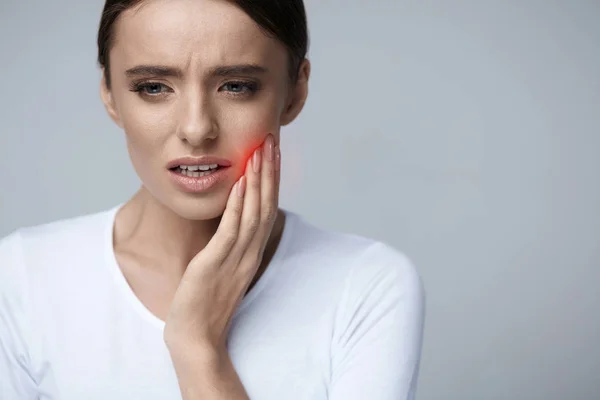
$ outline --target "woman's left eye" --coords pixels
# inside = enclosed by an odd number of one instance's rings
[[[160,83],[148,83],[142,87],[142,90],[149,94],[158,94],[164,91],[165,91],[166,86]]]
[[[141,95],[149,97],[156,97],[160,95],[164,94],[168,92],[172,92],[171,88],[164,84],[159,82],[135,82],[130,85],[130,91],[139,93]]]
[[[258,89],[258,85],[254,82],[235,81],[231,82],[226,82],[219,90],[223,89],[226,91],[234,93],[236,95],[250,93],[250,94],[256,92]]]

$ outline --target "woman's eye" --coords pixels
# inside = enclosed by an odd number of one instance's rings
[[[166,92],[170,92],[173,90],[164,84],[156,82],[147,82],[145,83],[141,83],[133,84],[130,91],[141,93],[139,94],[150,96],[156,96]]]
[[[161,92],[164,86],[160,84],[149,84],[144,88],[148,94],[156,94]]]
[[[256,92],[259,86],[254,82],[229,82],[224,84],[221,88],[236,95],[250,93],[250,94]]]
[[[140,90],[143,91],[148,94],[153,95],[159,94],[167,90],[163,90],[167,88],[164,84],[158,83],[148,83],[141,86]]]

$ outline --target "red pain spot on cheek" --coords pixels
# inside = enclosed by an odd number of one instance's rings
[[[251,159],[253,154],[252,153],[244,157],[244,169],[243,173],[246,173],[247,169],[250,165],[249,163],[251,163]]]
[[[248,147],[246,151],[246,155],[242,159],[244,167],[244,174],[248,166],[252,166],[252,159],[256,150],[260,148],[264,143],[265,138],[266,139],[267,135],[263,134],[254,134],[250,136],[260,138],[248,144]]]
[[[247,170],[247,168],[251,168],[252,166],[252,159],[254,155],[255,149],[251,149],[246,151],[246,155],[242,158],[243,163],[244,162],[243,166],[243,170],[242,173],[245,174]]]

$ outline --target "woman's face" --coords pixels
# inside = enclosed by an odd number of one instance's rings
[[[110,115],[126,134],[128,149],[134,167],[144,186],[158,201],[185,218],[198,220],[215,218],[222,214],[231,188],[245,170],[246,162],[256,148],[261,145],[269,132],[278,144],[280,127],[292,121],[300,111],[305,100],[309,66],[307,61],[301,70],[299,84],[290,85],[286,49],[278,40],[266,36],[249,16],[230,2],[215,0],[146,0],[140,5],[121,14],[114,28],[115,40],[110,52],[110,89],[102,82],[102,98]],[[187,157],[215,156],[229,161],[231,166],[218,173],[224,178],[210,188],[203,190],[182,186],[180,177],[174,177],[180,170],[170,168],[176,159]]]

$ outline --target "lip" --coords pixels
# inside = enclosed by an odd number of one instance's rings
[[[232,164],[232,162],[226,159],[213,156],[206,156],[196,157],[186,156],[188,157],[183,157],[172,160],[167,164],[167,169],[172,169],[177,167],[181,165],[186,166],[206,165],[217,164],[221,167],[230,167]]]
[[[169,170],[168,173],[172,181],[183,191],[189,193],[199,193],[208,192],[220,183],[227,180],[230,168],[224,167],[208,175],[199,177],[191,177],[180,174],[174,170]]]

